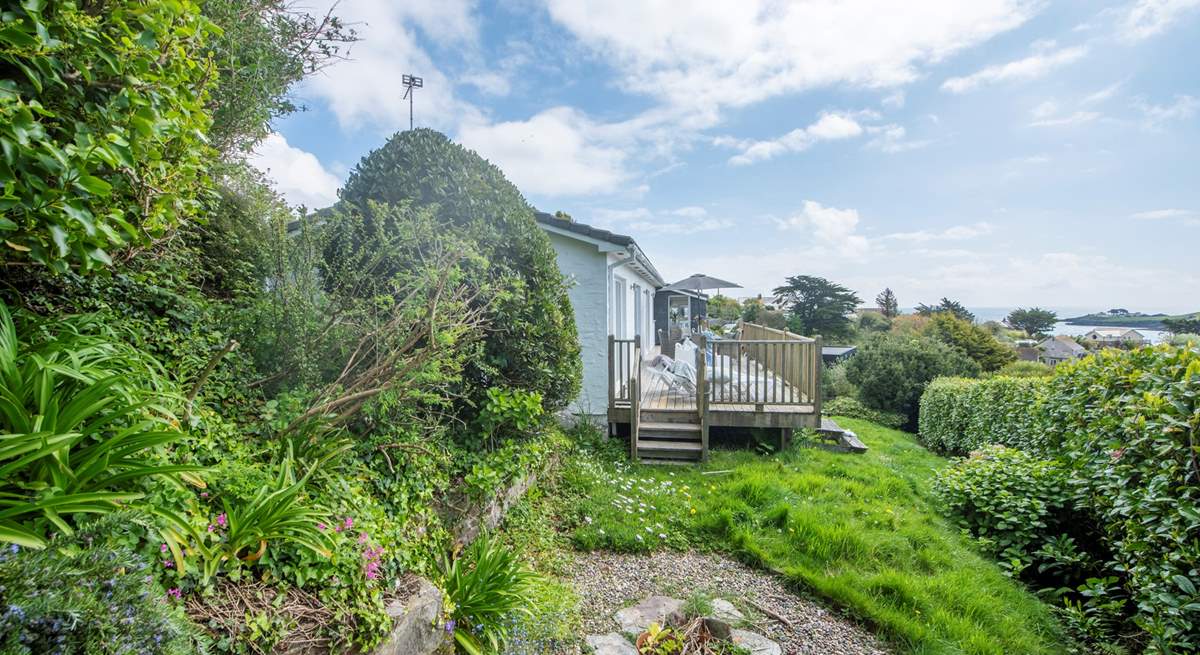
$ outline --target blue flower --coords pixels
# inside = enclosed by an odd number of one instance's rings
[[[455,620],[451,619],[446,622],[445,627],[447,633],[450,634],[454,632],[456,624]]]

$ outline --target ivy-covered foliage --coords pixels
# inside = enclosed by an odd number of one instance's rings
[[[918,426],[920,438],[925,445],[940,452],[964,454],[989,444],[1000,444],[1036,453],[1045,452],[1046,430],[1039,413],[1041,399],[1045,394],[1046,378],[1032,378],[994,377],[989,379],[938,378],[929,384],[920,399]]]
[[[487,333],[482,355],[471,359],[464,374],[464,396],[469,406],[481,407],[487,389],[494,386],[516,387],[541,394],[547,411],[562,409],[579,391],[581,369],[574,317],[549,239],[537,225],[531,207],[498,168],[434,130],[421,129],[395,134],[384,146],[365,156],[351,173],[341,193],[342,205],[362,213],[368,223],[374,219],[367,202],[394,204],[411,203],[416,207],[432,207],[443,231],[471,240],[488,267],[467,282],[487,294],[478,296],[477,304],[486,308]]]
[[[206,184],[206,162],[211,158],[205,137],[211,119],[205,108],[207,90],[215,77],[203,53],[206,40],[218,31],[191,1],[110,0],[90,2],[27,0],[3,3],[0,50],[5,76],[0,82],[0,215],[3,261],[33,261],[63,273],[73,267],[86,271],[112,264],[113,252],[130,244],[145,244],[163,236],[198,210],[197,195]]]

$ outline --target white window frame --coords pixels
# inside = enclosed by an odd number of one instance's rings
[[[619,339],[623,339],[627,338],[627,326],[626,322],[627,312],[627,281],[622,277],[614,274],[613,281],[613,294],[614,298],[613,313],[613,327],[612,334]]]

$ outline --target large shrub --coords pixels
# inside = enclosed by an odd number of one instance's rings
[[[1045,386],[1045,378],[1022,378],[997,377],[988,379],[939,378],[929,384],[920,399],[918,426],[921,440],[929,447],[939,451],[963,454],[988,444],[1001,444],[1033,452],[1042,452],[1045,447],[1045,429],[1040,419],[1040,402]]]
[[[906,415],[909,426],[915,426],[919,399],[926,385],[935,378],[945,376],[975,376],[979,374],[979,366],[960,351],[943,343],[929,339],[879,335],[867,341],[847,364],[847,379],[859,388],[860,399],[869,406],[879,410]]]
[[[932,488],[943,507],[951,513],[957,524],[979,540],[1010,571],[1019,572],[1034,562],[1034,554],[1049,538],[1063,533],[1069,523],[1072,500],[1067,473],[1060,464],[1051,460],[1042,460],[1022,451],[998,445],[986,447],[939,473]]]
[[[488,291],[476,300],[486,307],[489,327],[482,356],[472,358],[466,369],[467,397],[474,406],[481,406],[488,387],[505,386],[540,393],[548,410],[562,409],[579,391],[581,368],[574,316],[549,238],[537,225],[531,207],[498,168],[434,130],[422,129],[395,134],[384,146],[363,158],[351,173],[341,194],[344,209],[361,212],[368,223],[374,220],[369,201],[432,208],[445,231],[472,242],[488,268],[469,282]]]
[[[197,193],[204,185],[208,151],[204,135],[211,121],[205,106],[206,90],[215,77],[203,54],[205,39],[215,31],[192,1],[156,2],[126,0],[80,3],[69,1],[45,1],[5,2],[0,40],[0,58],[6,79],[0,80],[0,141],[4,144],[0,165],[0,231],[3,235],[2,259],[29,259],[63,273],[73,266],[85,271],[110,264],[113,250],[159,237],[197,210]]]
[[[960,350],[977,363],[984,372],[994,371],[1016,359],[1015,352],[995,338],[987,329],[957,317],[949,312],[940,312],[934,314],[925,330],[927,335]]]
[[[1097,519],[1114,557],[1113,568],[1124,573],[1137,608],[1136,622],[1151,635],[1156,652],[1195,652],[1200,650],[1200,512],[1200,350],[1163,346],[1128,351],[1106,350],[1079,362],[1060,366],[1050,384],[1044,405],[1051,447],[1069,468],[1081,502]]]
[[[854,396],[839,396],[822,404],[822,413],[831,416],[838,416],[866,420],[881,426],[896,429],[903,427],[907,421],[907,417],[901,414],[885,412],[867,407]]]

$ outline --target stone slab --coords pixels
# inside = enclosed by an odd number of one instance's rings
[[[593,655],[638,655],[636,648],[623,635],[616,633],[610,633],[605,635],[593,635],[585,637],[585,642]]]
[[[372,651],[372,655],[430,655],[447,642],[447,635],[444,629],[435,623],[441,618],[443,594],[430,582],[422,578],[416,578],[416,591],[406,598],[393,601],[386,608],[387,614],[393,621],[393,629],[385,642]]]
[[[622,609],[615,613],[614,618],[623,633],[637,635],[646,630],[651,623],[667,624],[669,617],[679,612],[683,604],[682,600],[664,596],[651,596],[634,606]]]
[[[750,651],[751,655],[782,655],[782,649],[779,644],[759,634],[743,630],[734,629],[732,632],[733,642],[737,645]]]

